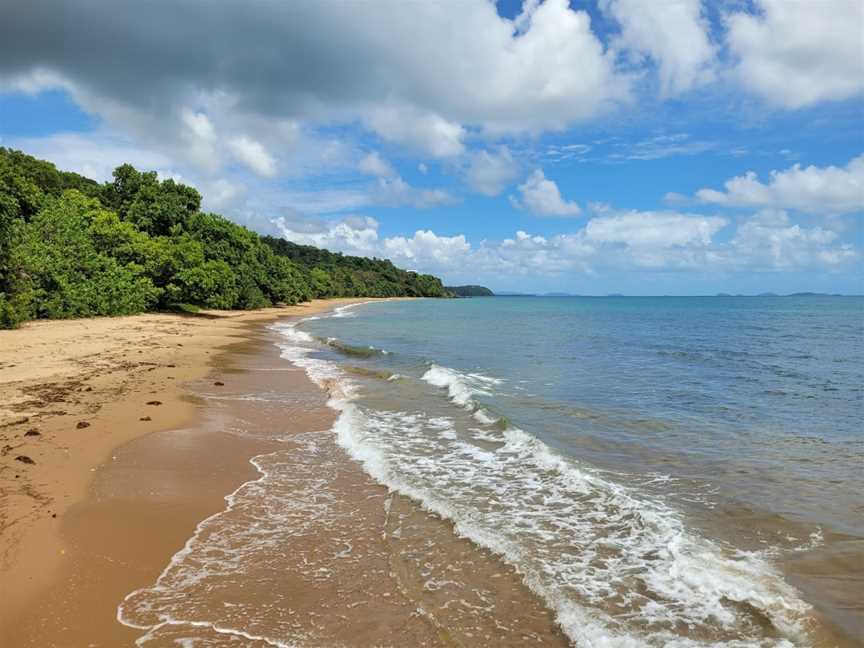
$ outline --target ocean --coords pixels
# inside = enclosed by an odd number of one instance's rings
[[[171,637],[195,646],[195,628],[223,628],[219,637],[271,645],[427,645],[720,646],[856,646],[864,629],[864,297],[494,298],[378,302],[338,308],[333,314],[271,326],[283,362],[296,364],[330,394],[328,404],[338,415],[332,427],[293,440],[297,447],[254,459],[263,477],[232,494],[226,514],[205,521],[152,588],[133,592],[118,612],[120,620],[144,629],[158,626],[141,618],[172,618],[166,610],[189,605],[201,588],[243,583],[253,565],[266,564],[313,589],[318,582],[367,584],[335,590],[344,601],[308,614],[370,617],[374,601],[391,603],[388,581],[407,611],[401,629],[421,623],[402,638],[334,639],[311,621],[279,626],[280,612],[297,608],[298,584],[290,594],[256,593],[256,621],[205,619],[226,614],[224,607],[190,610],[188,622],[173,624]],[[332,543],[332,559],[301,563],[293,549],[301,526],[307,542]],[[378,625],[396,622],[391,609]]]

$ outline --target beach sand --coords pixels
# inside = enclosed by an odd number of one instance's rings
[[[87,647],[206,645],[268,646],[294,637],[311,646],[568,646],[552,615],[512,568],[454,533],[452,525],[374,481],[338,447],[332,428],[336,413],[326,406],[328,395],[309,380],[303,370],[280,357],[279,335],[265,326],[268,321],[331,308],[338,304],[329,301],[296,308],[206,319],[153,315],[116,319],[39,323],[9,334],[2,355],[6,411],[3,443],[14,447],[2,459],[4,561],[0,575],[0,647]],[[33,458],[34,465],[15,460],[21,454]],[[127,626],[117,620],[120,603]],[[40,436],[21,436],[36,427]]]
[[[256,473],[248,458],[269,448],[270,442],[222,434],[195,423],[207,408],[187,391],[190,384],[230,383],[230,369],[221,361],[227,351],[253,345],[265,322],[292,316],[305,316],[360,299],[320,300],[298,306],[240,313],[206,312],[196,317],[167,314],[30,323],[15,331],[0,331],[0,574],[0,645],[112,646],[129,644],[139,634],[115,621],[116,604],[132,589],[151,583],[193,531],[196,522],[224,508],[223,497]],[[325,428],[332,414],[322,407],[309,415]]]

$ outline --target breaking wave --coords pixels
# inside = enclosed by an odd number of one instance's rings
[[[421,375],[424,382],[444,390],[456,408],[452,417],[433,417],[423,411],[382,411],[362,406],[357,385],[336,363],[311,357],[315,341],[290,324],[277,326],[283,335],[282,356],[305,369],[312,380],[330,391],[329,405],[340,413],[333,429],[339,444],[377,481],[423,505],[428,510],[452,522],[456,533],[491,551],[519,571],[525,583],[555,612],[558,623],[575,645],[615,647],[658,646],[684,647],[697,646],[791,646],[807,643],[808,607],[762,553],[741,551],[703,537],[688,528],[682,515],[667,503],[613,481],[591,467],[556,452],[524,430],[508,426],[495,430],[495,419],[478,403],[478,397],[489,394],[503,381],[477,373],[466,373],[433,364]],[[464,419],[466,410],[485,427],[460,429],[456,419]]]

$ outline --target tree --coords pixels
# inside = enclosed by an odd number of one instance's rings
[[[207,261],[201,265],[181,270],[174,278],[170,287],[171,299],[175,302],[201,305],[209,308],[224,309],[234,308],[238,301],[239,293],[236,276],[229,265],[223,261]]]
[[[114,180],[103,187],[102,198],[106,205],[116,211],[122,219],[127,220],[143,231],[151,235],[166,235],[181,231],[190,217],[199,210],[201,199],[200,195],[195,189],[169,179],[159,182],[156,172],[140,172],[127,164],[115,169],[113,176]]]
[[[275,304],[291,304],[317,297],[342,296],[448,296],[439,279],[396,268],[390,261],[345,255],[259,235],[219,215],[200,212],[201,197],[195,189],[171,180],[160,180],[155,172],[141,172],[127,164],[115,169],[112,181],[103,185],[73,173],[58,171],[53,164],[0,147],[0,327],[11,327],[32,316],[54,318],[125,314],[156,308],[169,308],[181,303],[216,308],[259,308]]]
[[[97,200],[88,198],[76,190],[69,190],[59,198],[50,199],[45,207],[25,227],[23,236],[21,262],[32,283],[31,316],[57,318],[127,314],[144,311],[153,305],[158,297],[158,290],[144,273],[144,268],[134,263],[123,264],[97,247],[93,229],[94,220],[110,219]]]

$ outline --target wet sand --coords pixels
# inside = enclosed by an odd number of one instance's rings
[[[204,401],[189,394],[188,385],[228,381],[227,355],[249,345],[264,322],[326,310],[355,300],[321,300],[300,306],[241,313],[205,313],[197,317],[162,314],[31,323],[16,331],[0,331],[0,611],[0,645],[126,645],[137,634],[113,620],[118,596],[152,581],[202,518],[223,508],[223,497],[256,472],[247,459],[263,450],[262,442],[216,433],[194,424],[208,410]]]
[[[124,646],[140,640],[144,646],[197,645],[279,645],[292,638],[311,646],[567,646],[549,611],[531,594],[514,571],[453,533],[452,526],[374,482],[337,446],[331,429],[335,416],[326,406],[327,395],[307,379],[303,371],[279,357],[272,333],[260,324],[241,326],[243,341],[222,350],[205,375],[186,381],[186,395],[178,388],[184,423],[134,439],[113,450],[108,461],[97,467],[82,499],[62,511],[46,546],[57,547],[58,562],[17,606],[0,631],[0,646]],[[123,606],[124,625],[117,620],[118,605],[130,594]],[[188,541],[187,558],[176,558]],[[34,576],[41,572],[38,562],[30,564]],[[166,569],[174,555],[179,567]]]
[[[258,474],[233,493],[220,512],[197,526],[183,552],[175,555],[167,569],[122,602],[122,619],[139,628],[141,646],[208,645],[279,646],[283,645],[326,646],[567,646],[550,613],[522,582],[522,578],[486,551],[455,535],[451,524],[423,511],[413,501],[394,495],[366,475],[337,445],[332,426],[335,414],[325,406],[328,395],[307,380],[304,372],[279,356],[275,334],[270,344],[254,345],[230,356],[235,373],[218,392],[204,383],[198,392],[208,402],[202,434],[189,440],[193,448],[215,434],[235,436],[233,454],[253,453]],[[184,489],[211,488],[209,481],[183,475]],[[126,511],[139,507],[127,501]]]

